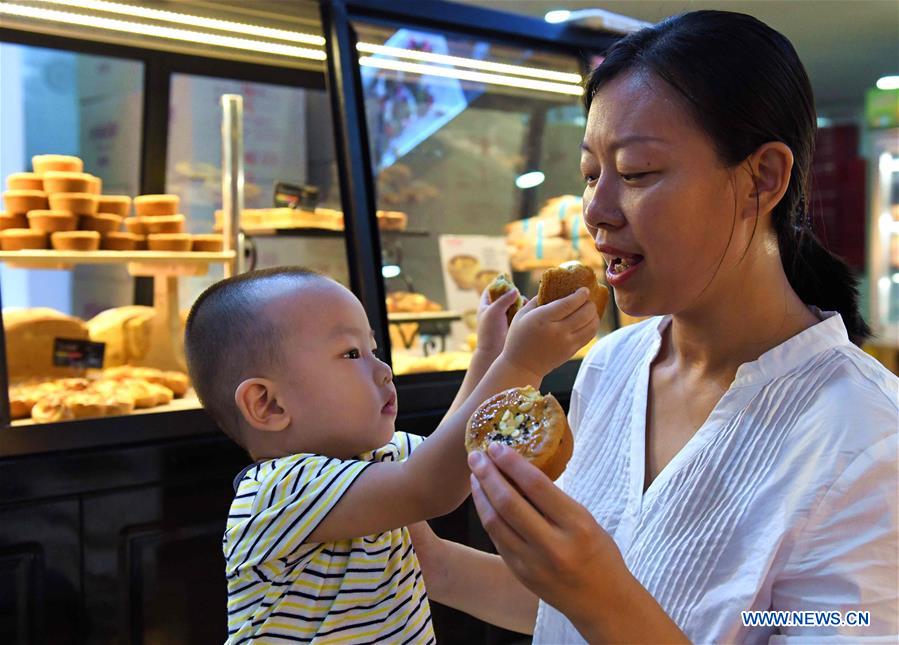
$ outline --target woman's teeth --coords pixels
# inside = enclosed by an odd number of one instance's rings
[[[614,258],[610,267],[610,272],[613,274],[619,274],[640,263],[643,259],[640,255],[627,259],[619,257]]]

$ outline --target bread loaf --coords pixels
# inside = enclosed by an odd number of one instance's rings
[[[152,321],[156,314],[153,307],[134,305],[110,309],[102,312],[87,322],[87,328],[92,341],[105,343],[104,368],[125,365],[143,358],[150,349]]]
[[[3,311],[3,317],[6,340],[8,375],[11,381],[35,376],[46,377],[60,377],[77,375],[85,370],[77,368],[55,366],[53,362],[54,340],[58,338],[81,340],[88,340],[88,330],[84,321],[49,308],[26,309]]]

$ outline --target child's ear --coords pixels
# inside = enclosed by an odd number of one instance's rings
[[[280,405],[277,399],[277,389],[274,383],[268,379],[260,378],[251,378],[240,383],[235,391],[235,402],[245,420],[249,425],[257,430],[275,432],[283,430],[288,426],[291,420],[288,411]]]

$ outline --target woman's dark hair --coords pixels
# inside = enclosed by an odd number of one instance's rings
[[[603,62],[590,74],[585,91],[585,104],[588,111],[596,92],[606,83],[625,72],[647,70],[666,82],[684,97],[697,123],[711,138],[722,161],[733,168],[765,143],[777,140],[787,145],[795,156],[788,189],[772,213],[782,264],[792,287],[804,303],[840,313],[853,342],[860,344],[871,334],[858,309],[857,280],[848,266],[825,248],[813,233],[808,206],[808,182],[816,135],[816,114],[809,78],[791,43],[781,34],[751,16],[732,12],[705,10],[678,15],[625,37],[610,48]]]

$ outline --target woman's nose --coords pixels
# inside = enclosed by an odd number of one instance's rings
[[[619,228],[625,223],[625,219],[621,211],[614,186],[610,185],[611,181],[605,181],[601,178],[594,187],[585,191],[584,200],[584,220],[587,226],[592,229],[607,228]]]

